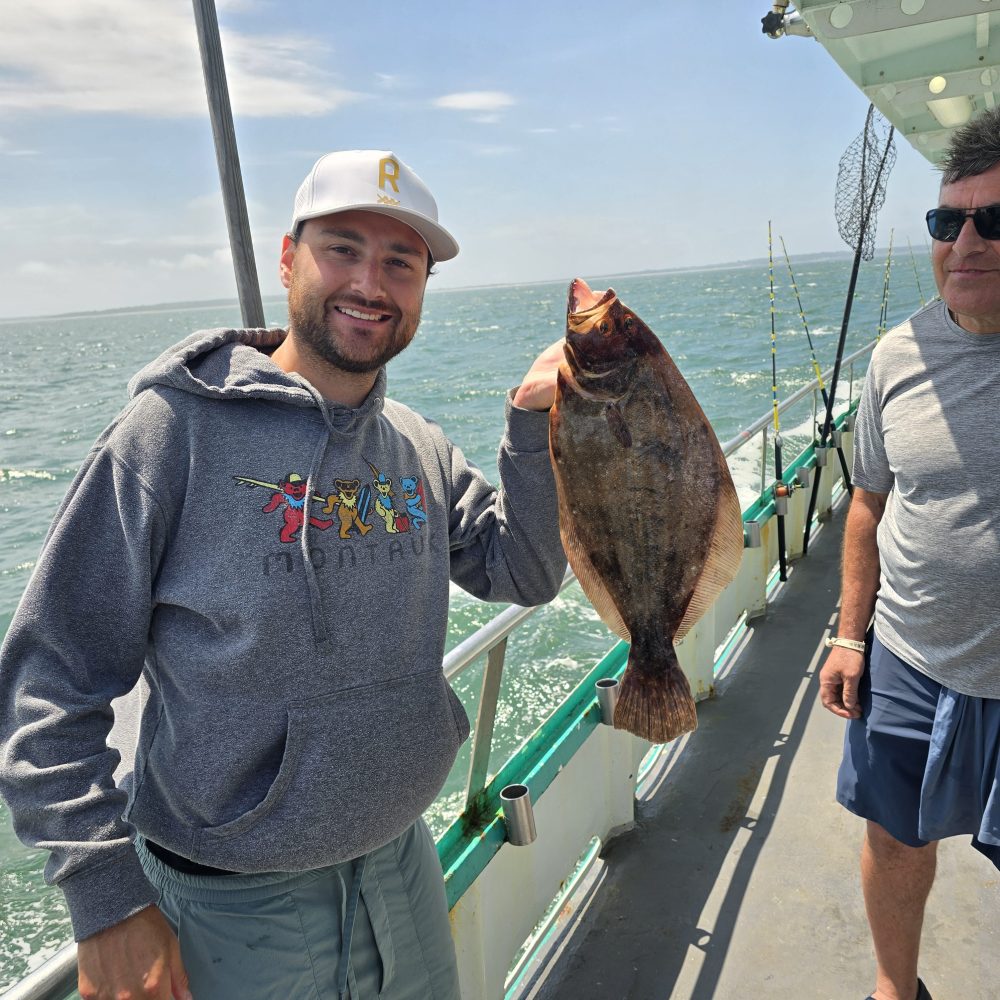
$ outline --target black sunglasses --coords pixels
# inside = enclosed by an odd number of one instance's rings
[[[1000,205],[993,205],[967,210],[938,208],[927,211],[926,218],[929,233],[934,240],[945,242],[955,242],[958,238],[967,218],[972,218],[977,233],[984,240],[1000,240]]]

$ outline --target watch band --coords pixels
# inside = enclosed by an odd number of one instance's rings
[[[851,649],[858,652],[864,653],[866,648],[866,643],[863,641],[849,639],[834,636],[826,638],[825,643],[826,647],[831,648],[835,646],[839,646]]]

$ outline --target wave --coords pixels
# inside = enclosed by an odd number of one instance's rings
[[[32,470],[6,469],[0,468],[0,481],[22,479],[26,478],[44,480],[55,480],[56,476],[45,470]]]

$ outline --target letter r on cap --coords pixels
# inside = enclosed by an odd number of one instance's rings
[[[391,185],[393,190],[398,194],[399,190],[397,182],[399,175],[399,165],[397,161],[389,156],[379,161],[379,188],[385,191],[387,182]]]

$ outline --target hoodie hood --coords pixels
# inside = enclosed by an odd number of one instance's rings
[[[350,408],[324,399],[306,379],[294,372],[286,372],[271,360],[270,353],[286,339],[287,331],[281,328],[259,329],[221,328],[196,332],[166,351],[136,374],[128,384],[129,396],[133,398],[143,391],[154,386],[165,386],[207,398],[236,400],[259,399],[319,410],[330,431],[349,433],[383,408],[386,383],[385,369],[380,370],[372,390],[359,408]]]

